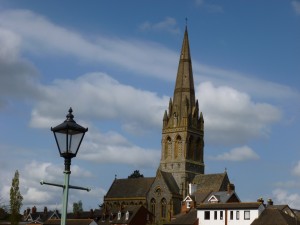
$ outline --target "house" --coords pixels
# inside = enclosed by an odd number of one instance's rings
[[[67,219],[66,221],[66,225],[97,225],[97,223],[92,219]],[[51,219],[47,220],[44,224],[45,225],[59,225],[61,224],[61,220],[59,219]]]
[[[98,225],[117,225],[121,224],[126,225],[137,225],[135,224],[141,225],[152,224],[154,220],[154,217],[152,213],[147,210],[144,206],[140,205],[128,205],[130,206],[125,206],[121,208],[118,210],[111,210],[108,214],[108,212],[103,211],[102,215],[98,218],[98,222],[97,220]]]
[[[31,210],[28,207],[24,212],[23,217],[23,221],[26,222],[28,223],[26,224],[42,224],[49,219],[60,219],[60,215],[58,211],[59,210],[49,211],[48,211],[47,207],[44,207],[44,210],[39,212],[35,206],[33,206]]]
[[[253,221],[251,225],[295,225],[300,224],[300,220],[297,217],[289,215],[288,213],[283,211],[278,208],[274,207],[267,207],[260,215],[260,216]]]
[[[197,205],[197,217],[202,225],[221,225],[225,224],[230,225],[250,225],[254,220],[258,218],[260,214],[264,211],[265,207],[262,202],[234,202],[232,203],[204,203]]]

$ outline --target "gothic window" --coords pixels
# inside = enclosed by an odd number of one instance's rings
[[[164,154],[164,158],[167,159],[169,154],[170,153],[172,149],[172,144],[170,136],[169,138],[168,136],[165,143]]]
[[[155,212],[156,202],[154,198],[152,198],[151,201],[151,212],[154,216],[155,214]]]
[[[181,136],[177,136],[175,144],[174,155],[174,157],[175,159],[181,156],[182,152],[182,143]]]
[[[167,204],[167,202],[165,198],[164,197],[161,201],[161,216],[162,218],[166,218]]]

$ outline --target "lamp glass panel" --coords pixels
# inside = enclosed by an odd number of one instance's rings
[[[67,145],[66,140],[66,134],[64,133],[56,132],[54,133],[57,141],[58,146],[60,153],[60,154],[68,152],[67,151],[67,147],[66,149]]]
[[[83,136],[84,134],[85,133],[81,133],[73,132],[73,134],[69,134],[68,137],[68,153],[76,154],[80,144]]]

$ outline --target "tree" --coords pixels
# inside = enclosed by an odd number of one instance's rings
[[[73,205],[73,212],[74,214],[78,214],[82,212],[83,212],[82,202],[80,199],[78,202],[74,202]]]
[[[130,178],[137,178],[144,177],[143,174],[140,174],[139,170],[135,170],[130,176],[127,177]]]
[[[18,170],[16,170],[14,176],[14,177],[12,180],[12,185],[10,191],[10,214],[11,212],[10,219],[11,225],[18,225],[18,224],[21,219],[20,214],[20,210],[22,206],[22,202],[23,198],[20,192],[19,187],[19,174]]]

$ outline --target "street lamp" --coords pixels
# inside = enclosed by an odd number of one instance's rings
[[[61,221],[61,225],[65,225],[66,223],[67,208],[68,202],[68,194],[70,186],[69,181],[71,172],[70,169],[71,163],[71,159],[76,156],[84,136],[88,129],[81,126],[74,121],[74,117],[72,108],[70,107],[69,112],[66,116],[67,119],[62,123],[52,128],[51,126],[51,131],[53,131],[60,155],[62,157],[65,159],[64,181],[63,190],[63,204]],[[84,188],[76,187],[75,188],[79,189],[88,190]]]

